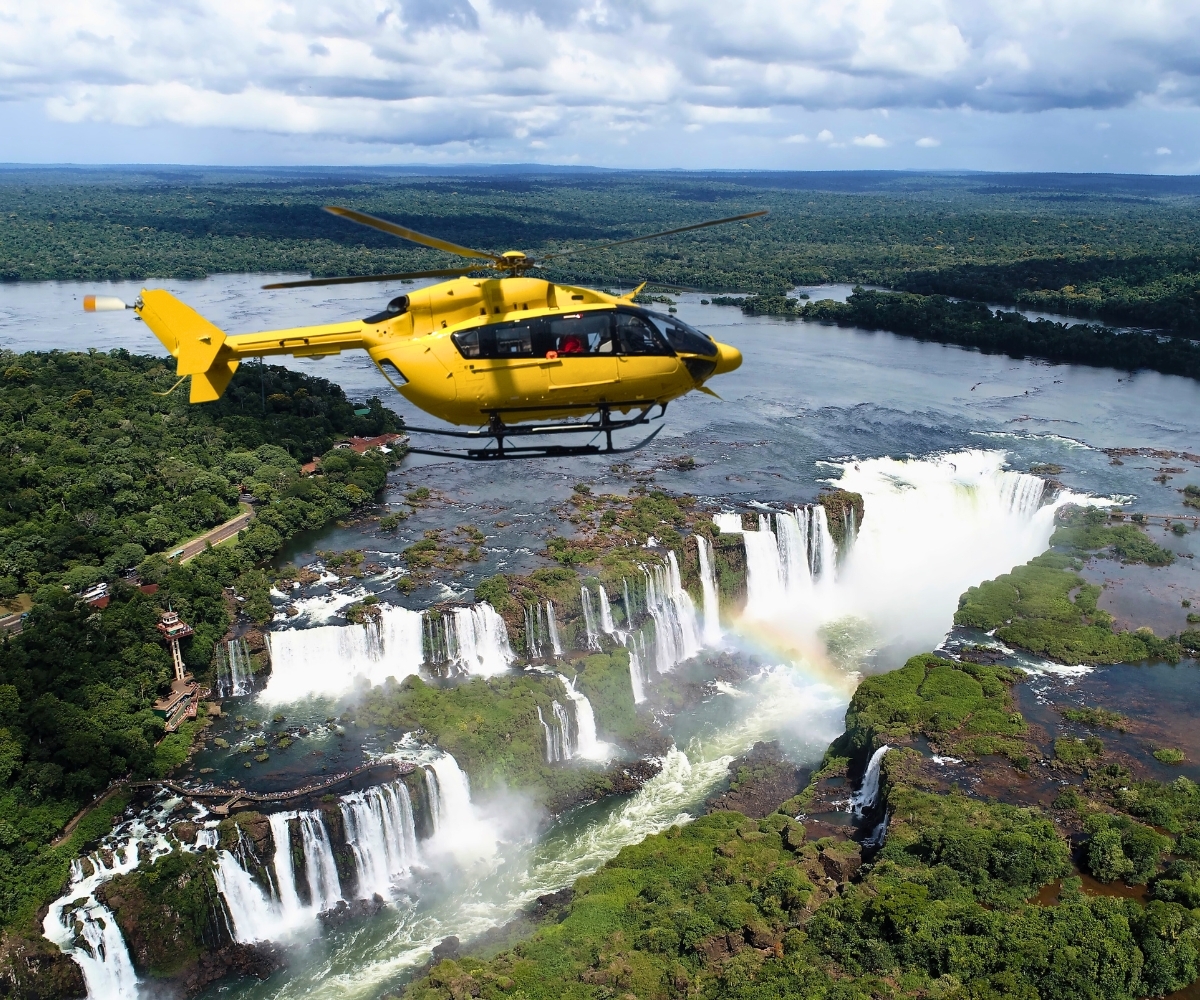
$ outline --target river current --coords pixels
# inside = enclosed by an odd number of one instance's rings
[[[390,602],[417,611],[435,600],[466,593],[483,575],[534,568],[555,508],[585,479],[599,489],[625,493],[633,473],[653,471],[656,485],[701,497],[715,508],[756,502],[785,508],[806,502],[831,480],[865,495],[866,512],[859,540],[834,578],[778,590],[775,606],[759,601],[720,641],[755,656],[764,668],[748,681],[665,723],[676,742],[661,773],[631,798],[584,807],[543,828],[523,811],[519,794],[471,804],[474,840],[430,852],[404,892],[370,922],[321,934],[297,932],[291,965],[266,982],[241,981],[212,989],[210,996],[374,998],[399,985],[441,939],[452,934],[466,940],[511,918],[538,895],[563,887],[650,833],[687,820],[724,778],[728,762],[760,739],[779,739],[796,763],[813,765],[836,734],[859,671],[891,669],[912,652],[937,646],[948,632],[960,592],[1044,550],[1053,523],[1040,480],[1021,474],[1037,463],[1062,466],[1060,499],[1116,498],[1131,510],[1180,515],[1179,487],[1200,481],[1197,469],[1156,482],[1162,459],[1128,457],[1118,466],[1102,448],[1197,450],[1200,384],[1184,378],[1016,360],[879,333],[743,316],[736,308],[701,305],[699,294],[677,296],[680,317],[743,351],[744,365],[711,385],[722,399],[695,394],[671,404],[659,439],[621,464],[603,458],[478,465],[412,455],[394,475],[387,500],[424,485],[448,499],[412,518],[390,539],[370,528],[331,528],[293,541],[282,558],[302,565],[323,549],[363,548],[388,570],[364,585]],[[0,347],[18,350],[113,348],[163,354],[156,340],[129,314],[83,315],[81,297],[90,292],[135,298],[137,285],[49,283],[0,287]],[[373,312],[405,286],[261,292],[266,276],[234,274],[195,282],[160,281],[230,333],[317,323]],[[486,528],[485,559],[460,575],[401,597],[394,589],[398,552],[428,529],[466,521]],[[289,691],[290,703],[260,692],[237,709],[253,719],[280,712],[309,723],[336,761],[390,750],[380,733],[349,741],[320,726],[337,702],[306,695],[302,686]],[[434,423],[391,390],[364,355],[318,361],[285,359],[280,363],[339,382],[353,399],[377,394],[415,426]],[[343,600],[317,594],[290,627],[325,626]],[[681,456],[692,456],[695,469],[675,467]],[[299,776],[281,772],[280,785]]]

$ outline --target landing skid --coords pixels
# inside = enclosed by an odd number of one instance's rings
[[[598,407],[599,419],[568,423],[508,425],[503,422],[501,414],[519,412],[512,410],[490,410],[488,428],[472,431],[458,431],[439,428],[405,427],[407,433],[417,433],[490,442],[485,447],[454,451],[409,447],[410,453],[475,461],[494,461],[539,458],[552,458],[625,453],[635,451],[645,446],[661,432],[661,426],[639,442],[627,447],[614,447],[612,435],[615,431],[646,424],[665,416],[666,404],[637,403],[643,407],[636,417],[615,420],[611,418],[610,406]],[[577,434],[581,433],[604,434],[605,446],[593,443],[578,445],[506,445],[507,439],[546,435]],[[661,410],[655,418],[649,415],[654,405],[661,405]]]

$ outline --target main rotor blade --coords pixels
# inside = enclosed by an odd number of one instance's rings
[[[553,254],[549,254],[539,258],[539,262],[543,262],[628,244],[700,229],[712,226],[764,216],[769,214],[769,210],[761,210],[731,217],[708,221],[683,227],[594,246],[585,247]]]
[[[411,279],[462,276],[479,269],[478,267],[466,267],[468,268],[434,270],[378,275],[371,275],[313,279],[275,283],[262,286],[264,290],[284,289],[386,281]]]
[[[324,210],[332,214],[349,219],[360,224],[409,240],[425,246],[441,250],[461,256],[486,259],[503,264],[503,258],[498,255],[465,247],[460,245],[423,234],[399,225],[358,211],[337,206],[325,206]]]

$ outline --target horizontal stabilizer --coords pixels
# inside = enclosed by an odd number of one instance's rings
[[[193,403],[210,402],[219,399],[228,385],[239,364],[236,360],[217,361],[207,372],[192,375],[189,401]]]

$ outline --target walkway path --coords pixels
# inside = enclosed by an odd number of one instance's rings
[[[265,803],[278,803],[323,792],[353,778],[372,771],[387,769],[399,774],[409,774],[418,766],[410,762],[383,761],[365,764],[300,788],[276,792],[252,792],[240,788],[206,787],[189,787],[170,780],[129,782],[129,788],[163,788],[190,799],[221,799],[227,800],[211,810],[218,815],[226,815],[234,804]]]
[[[168,552],[168,558],[177,559],[182,564],[204,551],[210,544],[214,546],[234,536],[249,524],[255,515],[254,509],[248,505],[243,505],[243,510],[239,515],[198,537]]]

